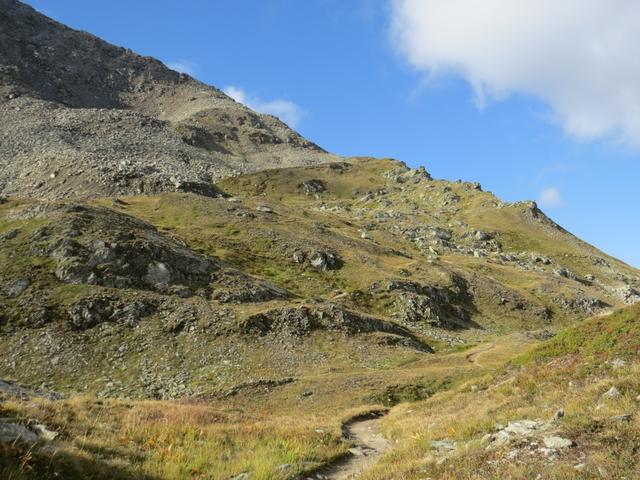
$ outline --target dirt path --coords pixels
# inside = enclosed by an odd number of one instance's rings
[[[493,341],[479,345],[467,351],[466,355],[466,360],[470,363],[478,367],[493,367],[504,364],[507,361],[529,350],[541,342],[528,334],[518,332],[498,338]]]
[[[490,344],[483,346],[478,349],[467,355],[467,360],[471,363],[473,363],[478,366],[482,366],[479,360],[482,355],[496,348],[496,346],[494,343],[490,343]]]
[[[381,455],[391,449],[391,444],[380,432],[379,427],[380,417],[386,415],[385,412],[371,416],[357,418],[346,424],[344,428],[345,432],[345,437],[352,441],[355,445],[350,451],[349,455],[309,478],[327,480],[343,480],[356,478],[375,463]]]

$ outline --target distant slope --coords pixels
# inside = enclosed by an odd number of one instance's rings
[[[0,193],[44,198],[81,197],[178,191],[193,191],[210,195],[216,194],[211,182],[228,175],[278,167],[314,164],[336,158],[302,137],[273,116],[259,114],[234,101],[217,89],[169,69],[153,58],[139,56],[127,49],[113,46],[90,34],[70,29],[40,14],[30,7],[15,0],[0,0],[0,115],[2,122],[0,133]]]

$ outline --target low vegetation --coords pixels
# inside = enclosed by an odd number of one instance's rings
[[[384,422],[387,435],[399,442],[399,446],[362,477],[368,479],[483,479],[494,478],[517,479],[543,478],[547,479],[638,478],[640,474],[638,455],[640,448],[639,410],[640,402],[640,307],[631,307],[607,316],[593,318],[560,332],[556,337],[512,360],[495,372],[434,396],[424,402],[399,405]],[[513,435],[504,445],[500,441],[500,431],[511,423],[524,421],[538,422],[535,431],[524,435]],[[545,438],[557,436],[570,441],[571,447],[547,448]],[[442,440],[451,445],[450,449],[437,448]]]
[[[294,479],[346,455],[352,444],[341,437],[343,421],[373,409],[391,408],[381,425],[395,447],[363,478],[526,478],[534,470],[562,479],[603,469],[633,479],[631,460],[616,470],[594,450],[618,435],[625,443],[611,443],[609,454],[623,460],[633,452],[635,420],[612,423],[608,419],[632,411],[637,344],[635,309],[595,318],[563,332],[540,348],[532,349],[555,329],[624,303],[615,291],[621,277],[627,280],[627,294],[634,296],[637,272],[563,232],[531,204],[505,204],[473,184],[432,180],[423,170],[410,170],[396,161],[356,159],[351,162],[266,172],[227,179],[219,185],[225,196],[214,198],[182,193],[54,203],[9,199],[0,204],[0,377],[66,394],[63,400],[5,398],[1,403],[3,423],[32,427],[41,423],[60,435],[52,442],[34,448],[3,442],[1,478],[60,478],[241,479]],[[497,424],[522,419],[543,423],[549,429],[577,444],[546,458],[538,436],[488,450],[484,435],[500,435]],[[622,392],[619,403],[599,402],[600,395],[614,385]],[[566,414],[552,424],[548,421],[561,407]]]
[[[496,347],[496,355],[485,362],[471,362],[468,357],[484,346],[435,355],[375,372],[367,368],[322,373],[306,378],[302,386],[292,382],[269,391],[250,389],[225,398],[184,401],[144,401],[74,397],[64,400],[4,398],[1,415],[5,420],[25,425],[39,423],[60,434],[50,445],[31,448],[18,443],[3,446],[0,473],[8,479],[39,479],[47,476],[73,479],[88,478],[228,479],[249,471],[255,479],[292,479],[304,472],[311,472],[347,454],[350,443],[342,438],[341,426],[349,419],[402,401],[419,400],[488,373],[512,354],[512,349],[525,350],[536,344],[522,335]]]
[[[252,472],[255,479],[290,478],[296,474],[319,466],[345,453],[346,445],[339,440],[341,426],[337,421],[324,424],[322,419],[310,417],[290,417],[272,416],[264,419],[250,413],[244,414],[204,404],[183,404],[164,402],[99,401],[85,398],[58,401],[40,400],[27,403],[8,401],[2,405],[2,415],[25,421],[35,418],[61,433],[54,450],[24,449],[17,445],[2,445],[0,461],[0,477],[4,479],[83,478],[135,478],[146,479],[229,478],[244,472]]]

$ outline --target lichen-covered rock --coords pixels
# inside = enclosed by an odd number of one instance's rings
[[[271,310],[250,316],[245,321],[242,327],[243,332],[247,334],[258,334],[263,335],[273,332],[297,336],[307,335],[316,330],[328,330],[341,331],[353,334],[360,333],[381,332],[394,334],[413,339],[409,331],[391,322],[349,310],[339,305],[328,303],[322,304],[310,304],[297,307],[286,307]],[[425,350],[432,350],[427,346],[415,340],[414,345]]]
[[[322,271],[333,270],[341,268],[343,264],[342,260],[337,253],[327,248],[307,246],[302,246],[294,249],[290,256],[295,263],[302,264],[306,263],[315,269]]]
[[[464,293],[458,285],[447,287],[424,285],[414,282],[398,280],[388,282],[387,289],[393,296],[393,315],[405,323],[411,324],[421,322],[434,326],[445,328],[455,328],[470,323],[470,317],[468,313],[460,304],[464,302]]]
[[[640,292],[634,288],[628,285],[626,285],[618,288],[613,289],[613,294],[627,304],[634,304],[640,302]]]
[[[612,387],[603,394],[602,394],[601,398],[606,399],[611,399],[616,400],[620,398],[621,398],[622,394],[619,389],[615,386],[612,386]]]
[[[10,298],[14,298],[18,297],[28,288],[31,283],[29,279],[25,278],[19,278],[10,282],[5,288],[6,295]]]
[[[283,299],[289,296],[287,291],[269,282],[235,271],[228,270],[221,272],[214,284],[212,298],[222,303],[248,303],[263,302],[278,299]]]
[[[52,400],[58,400],[64,397],[56,392],[38,389],[27,385],[20,384],[6,380],[0,380],[0,395],[12,398],[17,398],[23,400],[28,400],[32,398],[46,398]]]
[[[0,443],[11,443],[36,444],[38,441],[38,436],[33,432],[27,428],[21,425],[13,423],[0,423]]]
[[[338,256],[334,252],[328,251],[315,251],[309,255],[308,260],[312,267],[321,270],[328,270],[335,269],[340,267],[342,263]]]
[[[572,313],[578,312],[587,315],[596,314],[612,306],[597,298],[589,297],[580,291],[576,291],[573,297],[568,297],[564,295],[559,295],[553,299],[554,303],[564,309]]]
[[[571,271],[563,267],[559,267],[553,271],[554,275],[565,278],[574,280],[577,279],[577,275]]]
[[[326,186],[322,180],[315,179],[311,179],[304,182],[300,184],[299,188],[307,195],[317,195],[322,193],[326,190]]]
[[[561,449],[571,447],[575,445],[573,441],[569,439],[555,435],[551,436],[543,437],[543,440],[545,447],[555,449]]]
[[[394,304],[398,317],[405,322],[424,322],[436,326],[445,326],[444,316],[439,305],[431,297],[424,295],[408,293],[404,293],[399,295]]]
[[[104,208],[78,205],[66,205],[59,207],[52,207],[40,215],[51,219],[49,224],[40,228],[47,235],[32,236],[34,250],[54,260],[56,264],[55,275],[62,282],[75,285],[88,284],[117,288],[137,288],[163,291],[172,285],[181,285],[193,288],[204,288],[211,282],[213,275],[219,268],[218,262],[193,251],[181,244],[160,234],[154,226],[125,214]]]
[[[20,232],[20,230],[18,229],[11,229],[0,236],[0,244],[6,241],[12,240],[16,238]]]
[[[85,330],[101,323],[108,322],[120,322],[130,326],[134,326],[138,324],[141,319],[151,314],[156,310],[157,306],[150,302],[141,300],[125,301],[106,295],[98,295],[84,298],[83,298],[70,306],[67,310],[71,325],[78,330]]]
[[[50,442],[56,439],[59,435],[59,433],[55,431],[49,429],[46,425],[42,424],[35,424],[32,428],[39,438],[47,442]]]

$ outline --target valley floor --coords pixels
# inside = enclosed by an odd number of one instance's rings
[[[538,342],[523,334],[512,334],[466,350],[430,355],[387,370],[353,371],[314,374],[268,391],[242,391],[231,398],[176,401],[142,401],[75,397],[59,400],[33,397],[26,401],[8,397],[2,402],[0,415],[4,422],[26,425],[38,423],[59,434],[55,440],[41,449],[26,448],[18,442],[11,445],[2,444],[2,478],[18,479],[58,477],[65,478],[146,478],[283,479],[311,475],[321,478],[349,478],[348,474],[361,471],[392,446],[381,434],[367,432],[372,423],[350,423],[352,418],[391,408],[391,416],[396,416],[397,403],[408,401],[419,401],[443,389],[450,389],[487,374],[516,354],[534,347]],[[372,395],[381,383],[389,385],[386,398]],[[375,425],[386,424],[386,419],[375,419]],[[302,394],[297,383],[306,385]]]

